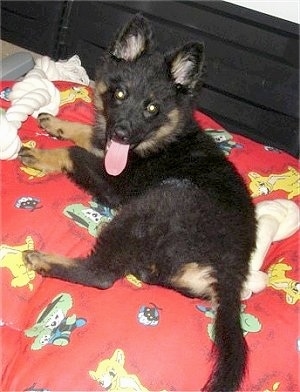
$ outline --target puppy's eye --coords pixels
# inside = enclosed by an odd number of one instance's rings
[[[125,99],[127,94],[125,93],[127,92],[121,89],[116,89],[114,95],[116,99],[121,101]]]
[[[157,105],[153,104],[154,103],[149,103],[146,108],[147,112],[152,115],[153,115],[157,114],[159,110]]]

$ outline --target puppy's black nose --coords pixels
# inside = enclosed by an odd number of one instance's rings
[[[117,127],[114,131],[114,135],[115,139],[116,139],[124,144],[128,142],[129,138],[128,130],[124,128],[120,127]]]

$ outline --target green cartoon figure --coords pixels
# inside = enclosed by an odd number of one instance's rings
[[[72,204],[68,206],[64,209],[63,213],[74,221],[78,225],[82,227],[87,229],[92,236],[97,237],[102,226],[107,223],[111,221],[115,215],[115,211],[107,207],[92,201],[88,203],[91,206],[86,206],[82,204]]]
[[[240,148],[244,147],[241,144],[237,143],[233,140],[233,136],[228,132],[224,130],[205,129],[205,131],[208,135],[212,137],[219,147],[224,153],[226,156],[230,155],[232,149],[235,148]]]
[[[78,318],[75,314],[67,316],[68,311],[72,308],[73,304],[72,297],[66,293],[59,293],[52,301],[39,315],[35,324],[30,328],[25,330],[25,335],[28,337],[36,337],[31,347],[32,350],[38,350],[47,345],[65,346],[65,345],[69,344],[71,334],[76,328],[84,326],[86,324],[86,320],[82,318]]]
[[[241,316],[241,325],[243,332],[244,336],[245,336],[250,332],[255,333],[253,332],[258,332],[260,331],[262,326],[258,319],[254,316],[248,313],[244,312],[246,306],[242,305],[240,318]],[[215,311],[211,308],[200,305],[197,305],[196,308],[205,314],[206,317],[209,317],[213,319],[215,318]],[[213,339],[214,341],[213,323],[209,323],[207,327],[208,334],[212,341]]]

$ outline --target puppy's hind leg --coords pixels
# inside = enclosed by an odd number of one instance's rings
[[[217,281],[215,277],[215,273],[212,267],[208,265],[200,265],[195,262],[190,262],[183,265],[176,273],[171,279],[171,287],[178,291],[179,291],[188,296],[202,298],[206,298],[211,300],[213,306],[215,307],[216,303],[216,297],[215,293],[214,286]]]
[[[94,257],[72,259],[67,257],[44,253],[37,251],[25,251],[23,254],[23,260],[28,269],[33,270],[45,277],[49,277],[56,278],[75,283],[102,289],[106,289],[113,285],[113,284],[119,277],[116,272],[103,269],[100,270],[99,265],[99,260],[97,261]]]

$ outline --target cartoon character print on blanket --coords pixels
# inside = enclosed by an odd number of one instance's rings
[[[276,290],[281,290],[285,292],[285,297],[288,304],[292,305],[296,304],[299,299],[300,301],[300,282],[296,281],[288,276],[292,270],[292,267],[284,261],[284,258],[280,258],[275,264],[272,264],[268,270],[268,286]]]
[[[290,165],[285,172],[277,173],[272,173],[266,176],[261,175],[260,173],[254,172],[249,172],[248,175],[251,180],[249,186],[251,192],[251,196],[255,198],[256,197],[270,194],[272,192],[278,191],[282,191],[286,192],[288,200],[300,195],[300,175],[298,171]]]
[[[127,276],[126,274],[126,278],[127,282],[129,282],[132,288],[133,287],[138,289],[142,287],[143,287],[143,282],[137,278],[133,275],[132,274],[128,274]]]
[[[51,303],[46,306],[38,316],[35,324],[31,327],[25,330],[25,335],[28,337],[34,337],[35,339],[31,346],[31,350],[40,350],[45,346],[50,344],[58,346],[64,346],[70,343],[71,335],[75,329],[82,327],[87,323],[86,319],[77,317],[76,314],[68,315],[69,312],[73,305],[73,301],[71,295],[67,293],[60,293],[53,299]]]
[[[150,303],[149,305],[145,305],[141,306],[138,312],[138,319],[139,323],[145,326],[157,326],[159,323],[160,319],[160,315],[159,311],[162,310],[155,305],[156,304]]]
[[[25,176],[28,180],[32,180],[37,178],[41,178],[46,176],[46,172],[45,174],[43,171],[31,168],[26,167],[24,166],[20,166],[20,170],[25,174]]]
[[[93,99],[93,93],[92,89],[86,86],[80,85],[72,85],[66,88],[64,84],[60,90],[60,105],[59,110],[61,118],[65,117],[74,121],[79,121],[85,123],[92,123],[94,120],[94,106],[91,104]],[[57,137],[53,135],[51,137],[55,139]],[[47,134],[46,132],[43,133]]]
[[[42,387],[38,387],[40,386],[36,384],[38,383],[33,383],[32,385],[24,390],[24,392],[50,392],[49,390]]]
[[[0,92],[0,99],[4,99],[2,100],[9,102],[10,100],[9,101],[9,96],[12,90],[10,87],[7,87],[3,88]]]
[[[243,331],[245,337],[249,332],[254,333],[261,331],[262,326],[258,318],[251,314],[245,312],[246,305],[243,304],[241,308],[241,324]],[[213,320],[215,317],[215,312],[211,307],[207,307],[202,305],[197,305],[196,307],[197,309],[205,314],[205,316],[210,318]],[[211,340],[214,340],[214,334],[213,327],[214,329],[213,323],[209,323],[207,327],[208,334]]]
[[[270,389],[267,389],[262,392],[274,392],[279,390],[280,382],[275,382]]]
[[[86,87],[82,86],[73,86],[73,87],[60,91],[60,106],[62,106],[68,104],[73,103],[77,100],[81,100],[87,103],[91,103],[92,101],[91,97],[89,95],[89,91]]]
[[[92,237],[97,237],[101,229],[105,224],[110,222],[113,218],[115,216],[116,212],[108,207],[100,204],[95,201],[90,201],[88,206],[81,203],[77,203],[66,206],[63,212],[63,214],[72,219],[77,225],[86,229]]]
[[[106,390],[113,391],[149,391],[141,382],[137,376],[133,374],[128,373],[125,368],[125,355],[123,349],[116,349],[111,358],[103,359],[98,365],[95,371],[91,370],[89,374],[91,378],[99,383],[101,387]]]
[[[37,209],[38,209],[42,208],[41,201],[39,198],[32,196],[22,196],[16,200],[15,205],[16,208],[26,210],[31,212]]]
[[[0,267],[9,269],[12,275],[11,286],[15,288],[20,287],[27,287],[31,292],[33,289],[33,283],[32,283],[36,276],[36,273],[32,270],[28,270],[23,261],[22,256],[22,252],[28,250],[34,250],[34,242],[31,236],[27,236],[23,244],[14,246],[13,245],[1,244],[0,247]]]
[[[239,148],[239,149],[243,148],[243,145],[239,143],[234,140],[233,135],[224,129],[217,130],[208,128],[204,130],[208,135],[212,137],[219,147],[223,152],[226,156],[229,156],[233,148]]]

